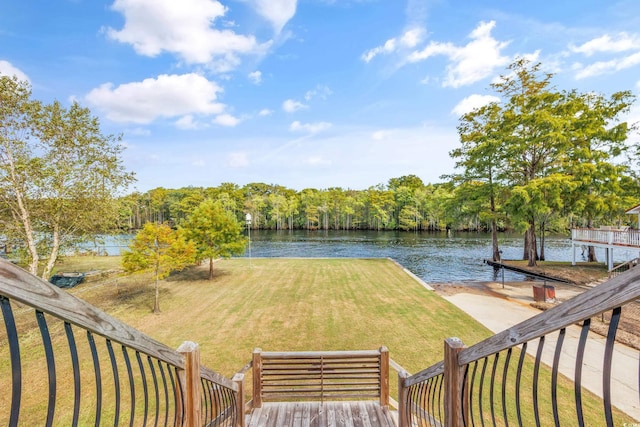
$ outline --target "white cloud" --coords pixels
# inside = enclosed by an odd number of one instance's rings
[[[581,53],[587,56],[590,56],[597,53],[615,53],[640,49],[640,37],[622,32],[613,38],[607,34],[589,41],[579,46],[570,45],[569,49],[575,53]]]
[[[250,72],[248,75],[249,80],[253,83],[257,85],[261,83],[262,81],[262,73],[259,71],[253,71],[255,72]]]
[[[306,92],[305,97],[304,95],[305,100],[309,101],[314,98],[318,97],[325,100],[333,93],[331,89],[327,86],[318,84],[315,88]]]
[[[205,166],[206,166],[206,162],[203,160],[201,159],[199,159],[192,162],[192,164],[193,166],[201,168]]]
[[[224,104],[216,102],[218,92],[222,92],[222,88],[215,83],[197,74],[192,73],[181,75],[161,75],[156,78],[149,78],[139,82],[126,83],[116,87],[111,83],[106,83],[91,91],[85,96],[86,101],[106,112],[107,118],[114,121],[147,124],[160,117],[168,118],[185,116],[190,114],[211,115],[222,113],[225,108]]]
[[[424,35],[424,30],[420,28],[415,28],[405,32],[400,39],[400,44],[409,48],[413,48],[417,46],[422,40]]]
[[[389,39],[382,45],[371,49],[362,54],[361,59],[368,63],[377,56],[383,54],[389,54],[403,48],[411,49],[418,45],[422,40],[424,36],[424,30],[420,28],[413,28],[408,30],[399,37]]]
[[[297,0],[251,0],[258,13],[270,22],[276,34],[280,33],[282,29],[291,18],[295,15],[297,4]]]
[[[450,63],[447,67],[447,75],[442,86],[458,87],[470,84],[492,75],[496,68],[505,66],[512,60],[508,57],[501,55],[501,52],[510,42],[499,42],[491,36],[491,32],[495,25],[495,21],[489,22],[481,22],[469,35],[471,41],[463,46],[456,46],[451,43],[432,42],[423,49],[410,54],[408,58],[409,62],[419,62],[436,55],[443,55],[449,58]]]
[[[388,132],[383,130],[379,130],[372,133],[371,138],[375,140],[380,141],[386,139],[388,135]]]
[[[332,124],[327,122],[323,122],[309,123],[304,124],[298,121],[293,121],[290,126],[290,130],[296,132],[304,132],[313,134],[321,132],[331,128]]]
[[[174,123],[177,128],[186,130],[191,129],[197,129],[201,126],[193,119],[195,118],[191,115],[188,115],[184,116],[179,119]]]
[[[288,99],[283,102],[283,103],[282,107],[285,112],[291,113],[295,112],[299,110],[308,108],[308,106],[292,99]]]
[[[217,0],[183,0],[179,2],[172,0],[115,0],[112,8],[124,15],[125,23],[121,30],[110,28],[106,30],[108,37],[119,42],[131,44],[137,53],[146,56],[154,57],[164,52],[174,54],[186,62],[192,64],[206,64],[216,71],[225,72],[235,68],[240,62],[238,55],[260,53],[265,51],[270,43],[260,45],[252,35],[239,35],[229,29],[219,30],[211,27],[215,22],[223,17],[228,9]]]
[[[247,168],[250,164],[247,152],[233,152],[228,155],[227,161],[227,165],[232,168]]]
[[[234,127],[240,123],[241,121],[240,119],[233,116],[229,114],[220,114],[222,115],[218,115],[214,120],[214,124],[215,123],[222,126],[230,127]]]
[[[13,65],[9,62],[4,60],[0,60],[0,74],[5,75],[11,77],[16,76],[19,80],[23,81],[30,82],[28,76],[21,70]]]
[[[484,95],[474,94],[465,98],[461,101],[453,108],[452,113],[458,116],[461,116],[483,106],[493,102],[498,102],[501,100],[499,98],[491,95]]]
[[[582,64],[575,64],[573,69],[577,71],[576,78],[581,79],[595,76],[614,72],[629,68],[640,64],[640,51],[622,58],[614,59],[607,61],[599,61],[584,67]]]
[[[268,109],[265,108],[265,109],[260,110],[258,114],[259,116],[263,116],[262,117],[271,115],[273,112],[272,110]]]

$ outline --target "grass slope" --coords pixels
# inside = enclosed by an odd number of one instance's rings
[[[490,335],[489,331],[449,303],[426,289],[407,275],[394,263],[385,259],[253,259],[251,269],[246,259],[223,260],[215,264],[216,275],[213,281],[206,280],[206,267],[194,268],[173,276],[163,283],[160,303],[162,314],[151,314],[152,298],[151,286],[146,291],[138,285],[119,285],[118,290],[111,286],[81,296],[160,341],[176,348],[184,339],[198,342],[201,347],[201,360],[207,366],[227,376],[231,375],[249,361],[254,347],[269,351],[374,349],[384,345],[390,349],[391,357],[411,372],[415,372],[441,359],[444,338],[458,336],[465,342],[474,343]]]

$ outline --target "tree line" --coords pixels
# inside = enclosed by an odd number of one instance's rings
[[[142,193],[134,193],[120,199],[121,203],[120,226],[124,229],[138,229],[147,222],[169,222],[179,226],[201,202],[210,199],[220,201],[225,208],[234,213],[239,221],[244,222],[246,214],[252,214],[251,229],[288,230],[300,229],[309,230],[405,230],[409,231],[440,230],[450,228],[469,230],[481,230],[487,227],[479,215],[465,209],[457,209],[454,198],[455,187],[450,184],[425,184],[415,174],[390,179],[388,184],[379,184],[364,190],[356,190],[339,188],[319,189],[309,188],[298,191],[276,184],[254,183],[241,186],[231,183],[224,183],[216,187],[188,187],[177,189],[158,188]]]

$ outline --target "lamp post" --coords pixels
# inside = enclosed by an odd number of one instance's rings
[[[247,226],[249,243],[249,265],[251,269],[251,241],[250,232],[252,220],[252,217],[250,213],[247,213],[245,217],[246,222]]]

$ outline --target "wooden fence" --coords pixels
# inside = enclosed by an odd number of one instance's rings
[[[0,362],[10,364],[10,378],[0,378],[0,424],[12,426],[23,425],[94,425],[106,424],[198,426],[202,425],[235,426],[240,425],[244,412],[242,399],[238,397],[238,384],[200,365],[198,344],[184,342],[177,350],[171,349],[101,311],[89,304],[5,261],[0,259],[0,306],[5,329],[0,331]],[[25,377],[34,371],[41,373],[36,377]]]
[[[602,419],[595,421],[597,425],[614,426],[614,407],[627,399],[632,402],[629,406],[635,413],[630,416],[637,418],[640,405],[638,366],[638,352],[634,350],[629,367],[615,365],[625,360],[614,358],[615,338],[625,305],[640,297],[640,269],[632,269],[576,297],[468,348],[458,339],[445,340],[445,356],[444,360],[414,375],[399,373],[399,426],[404,427],[415,425],[437,426],[502,425],[520,425],[534,423],[538,426],[551,424],[560,425],[560,413],[573,412],[574,425],[585,426],[583,399],[586,392],[583,385],[587,377],[586,370],[596,370],[602,397]],[[560,394],[560,366],[567,363],[567,352],[571,354],[573,392]],[[607,319],[606,339],[601,348],[594,344],[592,326],[603,318]],[[612,385],[612,371],[619,368],[635,387],[617,390]],[[542,380],[544,371],[541,367],[547,348],[555,344],[550,355],[551,377]],[[578,328],[574,346],[563,348],[568,331]],[[585,362],[587,357],[598,361],[599,366]],[[595,379],[591,373],[589,380]]]

